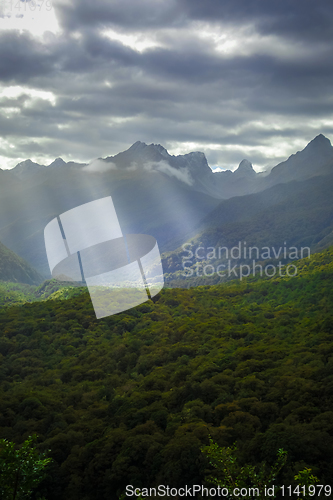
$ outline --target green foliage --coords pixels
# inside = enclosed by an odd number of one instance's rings
[[[65,300],[77,296],[86,291],[86,287],[79,286],[78,284],[71,282],[60,282],[54,279],[44,281],[41,285],[37,286],[20,283],[2,282],[0,280],[0,308],[6,308],[18,304],[22,305],[28,302],[33,302],[47,300]]]
[[[333,342],[333,249],[328,250],[297,263],[300,272],[296,278],[247,281],[219,286],[164,290],[154,299],[122,313],[96,320],[88,292],[83,292],[66,300],[44,300],[6,308],[0,312],[0,438],[22,443],[27,436],[38,433],[42,449],[51,449],[52,472],[35,491],[49,500],[117,500],[128,483],[138,487],[168,484],[174,487],[198,484],[205,478],[205,459],[199,448],[209,445],[209,436],[223,448],[237,447],[237,463],[258,469],[261,463],[274,464],[278,448],[288,451],[288,465],[281,470],[280,484],[293,484],[295,474],[307,467],[326,484],[330,484],[333,473]],[[51,282],[41,290],[42,296],[54,287]]]
[[[309,468],[304,468],[304,469],[294,476],[295,481],[297,481],[297,484],[302,487],[305,486],[305,490],[307,493],[301,497],[297,497],[307,499],[313,498],[313,495],[308,494],[308,487],[310,486],[314,486],[315,484],[319,483],[319,479],[311,473],[311,469]]]
[[[2,500],[28,500],[31,496],[32,490],[38,486],[45,476],[45,467],[51,462],[51,458],[46,458],[44,454],[40,454],[33,445],[36,440],[36,436],[29,437],[18,449],[13,442],[10,442],[5,439],[0,440],[0,494]]]
[[[237,457],[237,446],[227,447],[220,447],[211,438],[209,446],[202,447],[201,450],[211,466],[215,469],[212,474],[205,478],[205,480],[223,488],[227,488],[230,493],[236,488],[247,488],[248,495],[242,495],[242,499],[253,499],[253,494],[249,488],[258,488],[259,495],[255,498],[264,499],[267,497],[265,490],[275,484],[276,479],[279,473],[285,464],[287,459],[287,452],[282,449],[278,450],[277,458],[274,464],[270,466],[264,461],[255,466],[251,465],[240,466]],[[276,498],[277,489],[271,497]]]
[[[35,300],[35,296],[34,292],[36,287],[27,284],[4,282],[0,282],[0,307],[2,308],[9,307],[16,304],[23,304]]]

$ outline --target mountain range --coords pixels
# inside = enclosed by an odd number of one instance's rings
[[[194,152],[179,156],[170,155],[164,147],[158,144],[147,144],[138,141],[127,150],[114,156],[94,160],[88,164],[68,162],[58,158],[46,167],[27,159],[9,171],[0,170],[0,239],[6,246],[25,259],[45,277],[49,277],[43,234],[44,228],[49,221],[58,215],[81,204],[111,195],[113,200],[123,233],[139,233],[150,234],[156,238],[161,251],[174,250],[177,246],[195,235],[203,234],[207,231],[224,234],[228,224],[234,227],[235,234],[241,234],[239,223],[249,227],[250,218],[254,231],[258,231],[263,215],[266,221],[272,215],[265,232],[274,233],[274,214],[280,213],[280,223],[283,227],[282,213],[287,213],[289,207],[296,203],[300,219],[309,212],[314,226],[308,229],[304,228],[304,239],[325,243],[325,239],[330,240],[329,216],[323,220],[326,204],[330,207],[329,200],[333,169],[333,148],[329,140],[320,134],[302,150],[273,168],[269,174],[256,173],[249,160],[243,159],[235,171],[213,172],[203,152]],[[317,197],[317,205],[311,205],[311,193]]]
[[[333,171],[333,148],[328,138],[319,133],[303,150],[292,155],[285,161],[273,167],[268,175],[262,172],[257,173],[249,160],[243,159],[235,170],[227,170],[214,172],[209,166],[204,153],[198,151],[182,155],[170,155],[166,149],[159,144],[146,144],[137,140],[129,149],[114,156],[94,160],[89,164],[70,162],[66,163],[62,158],[57,158],[48,166],[38,164],[28,159],[16,165],[10,172],[19,180],[36,179],[36,174],[44,178],[54,173],[54,169],[61,170],[78,169],[87,173],[104,174],[117,171],[130,172],[147,172],[162,173],[186,184],[194,190],[203,192],[219,199],[223,199],[259,191],[281,182],[283,183],[327,174]]]

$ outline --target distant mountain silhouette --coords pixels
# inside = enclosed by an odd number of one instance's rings
[[[27,160],[21,162],[16,165],[10,172],[15,175],[18,179],[23,180],[28,178],[42,171],[45,167],[44,165],[41,165],[32,161],[31,159],[27,159]]]
[[[113,156],[94,160],[89,164],[66,162],[60,157],[47,166],[40,165],[29,160],[20,163],[10,171],[0,171],[0,240],[45,275],[49,276],[43,237],[44,226],[54,217],[76,206],[111,194],[124,233],[148,233],[156,238],[161,250],[174,249],[177,242],[182,241],[184,236],[198,229],[198,223],[206,217],[206,223],[227,215],[213,211],[222,200],[261,192],[275,185],[322,175],[328,176],[333,170],[333,149],[329,140],[320,134],[301,151],[273,168],[269,176],[256,173],[249,160],[244,159],[234,171],[212,172],[203,152],[193,152],[183,155],[172,155],[160,144],[148,144],[138,141],[128,149]],[[233,201],[226,212],[231,221],[235,217]],[[249,215],[252,208],[243,206],[244,213]],[[288,191],[296,189],[296,185],[290,184]]]
[[[291,156],[285,161],[275,166],[265,180],[267,184],[271,185],[280,182],[286,182],[313,177],[319,175],[325,175],[333,172],[333,149],[330,140],[321,134],[316,137],[301,151]]]
[[[209,166],[204,153],[198,151],[182,155],[170,155],[166,149],[160,144],[148,144],[138,141],[127,150],[112,156],[93,161],[90,165],[71,162],[66,163],[62,158],[57,158],[48,166],[40,165],[30,160],[25,160],[12,169],[11,173],[21,180],[33,177],[37,174],[44,180],[56,170],[82,169],[91,172],[100,173],[117,170],[132,172],[137,170],[142,171],[157,171],[167,176],[176,178],[196,190],[217,198],[222,199],[259,191],[278,183],[304,179],[318,175],[325,175],[333,171],[333,148],[328,138],[319,133],[303,150],[292,155],[285,161],[272,168],[270,174],[265,176],[256,173],[250,161],[244,158],[235,171],[227,170],[214,173]]]

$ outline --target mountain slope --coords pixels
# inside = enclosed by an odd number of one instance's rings
[[[15,190],[19,189],[23,186],[22,185],[21,181],[13,174],[12,169],[11,171],[7,170],[2,170],[0,167],[0,198],[4,197],[10,193],[11,192],[15,192]]]
[[[319,134],[302,150],[291,156],[285,161],[275,166],[267,177],[263,179],[263,183],[267,186],[282,182],[285,183],[294,180],[299,180],[322,175],[333,173],[333,148],[328,138],[321,134]]]
[[[217,198],[222,198],[217,185],[213,182],[214,175],[208,164],[204,153],[197,151],[182,155],[170,155],[166,149],[159,144],[152,144],[148,145],[142,142],[138,141],[129,148],[129,149],[114,156],[106,158],[105,161],[111,163],[121,169],[145,169],[149,171],[158,171],[164,174],[181,180],[196,190]]]
[[[276,185],[262,192],[222,201],[197,227],[189,237],[185,238],[182,243],[187,243],[186,249],[204,247],[199,258],[191,258],[193,270],[198,262],[202,266],[206,264],[217,266],[225,260],[225,251],[222,258],[215,256],[207,258],[209,253],[208,248],[212,247],[217,249],[221,247],[232,248],[240,244],[244,247],[273,247],[278,249],[285,246],[292,247],[310,247],[311,251],[315,251],[331,244],[333,227],[333,199],[332,194],[333,174],[326,176],[319,176],[300,182],[293,181],[289,183]],[[163,266],[166,273],[176,273],[179,278],[183,273],[183,262],[188,253],[179,247],[178,250],[163,255]],[[249,259],[241,256],[237,262],[249,263]],[[189,278],[184,277],[184,287]],[[175,275],[168,278],[174,279]]]
[[[330,175],[333,171],[333,148],[329,139],[319,133],[303,150],[292,155],[285,161],[275,166],[268,175],[260,174],[256,174],[251,164],[248,160],[243,160],[234,172],[228,170],[222,172],[214,173],[214,179],[219,189],[220,197],[227,199],[233,197],[262,191],[272,186],[282,183],[284,184],[294,180],[303,180],[320,175]]]
[[[22,283],[33,285],[41,283],[43,279],[42,276],[25,261],[10,250],[4,245],[0,243],[0,281],[6,281]]]

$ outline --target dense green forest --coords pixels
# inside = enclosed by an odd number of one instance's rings
[[[128,483],[138,487],[168,484],[174,487],[203,483],[208,464],[199,448],[209,443],[209,435],[221,446],[237,445],[238,459],[243,464],[273,463],[280,448],[288,451],[288,460],[279,479],[280,484],[290,484],[299,470],[309,466],[322,483],[330,484],[333,476],[333,247],[298,263],[297,277],[246,280],[188,289],[165,289],[154,299],[132,309],[97,321],[87,292],[76,290],[71,297],[60,289],[47,300],[9,306],[0,312],[0,437],[19,444],[36,432],[40,451],[50,450],[48,454],[53,460],[48,477],[40,484],[39,491],[48,500],[114,500],[123,493]]]
[[[80,287],[79,283],[67,282],[60,282],[54,279],[44,281],[40,286],[31,285],[20,283],[4,282],[0,281],[0,308],[4,309],[17,304],[23,304],[29,302],[42,301],[50,299],[56,300],[59,299],[67,299],[80,294],[84,291],[86,291],[86,287]]]

